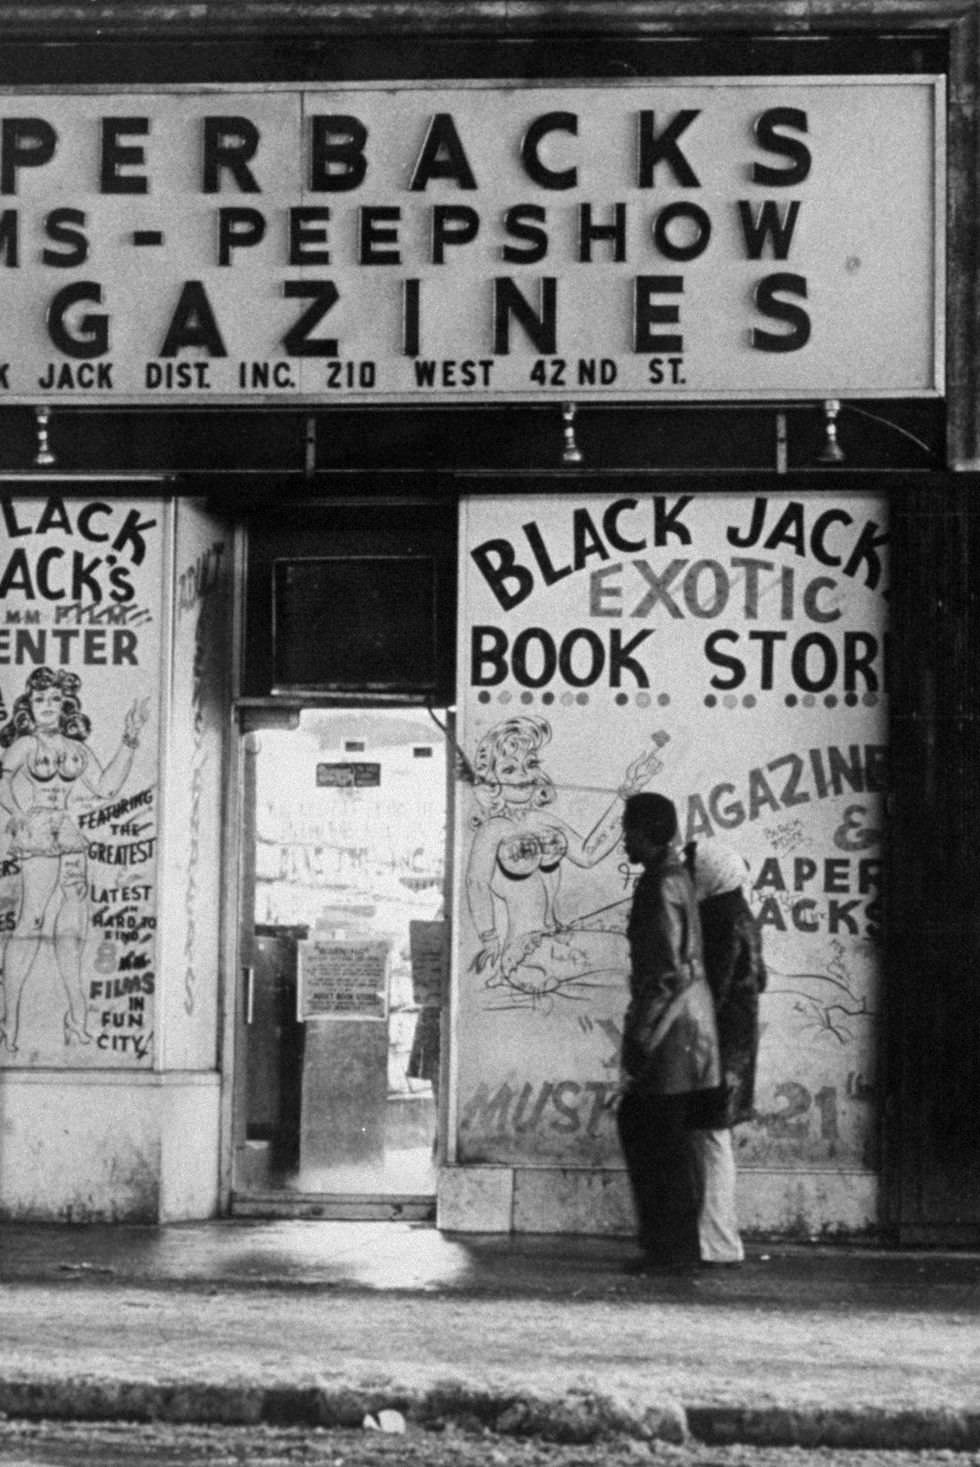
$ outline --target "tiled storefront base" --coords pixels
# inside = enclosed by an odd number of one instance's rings
[[[183,1072],[175,1074],[29,1071],[0,1072],[0,1218],[87,1222],[102,1221],[162,1222],[209,1218],[218,1211],[219,1077],[214,1073]]]
[[[438,1228],[448,1232],[564,1233],[630,1235],[634,1227],[628,1183],[624,1171],[466,1166],[442,1168],[439,1177],[437,1215]],[[738,1178],[739,1219],[746,1234],[776,1235],[792,1240],[872,1235],[879,1227],[879,1179],[876,1173],[838,1170],[814,1171],[743,1169]]]

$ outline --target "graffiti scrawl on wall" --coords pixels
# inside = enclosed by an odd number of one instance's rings
[[[159,646],[160,513],[157,507],[111,500],[67,501],[55,498],[0,501],[0,933],[0,1066],[146,1065],[152,1058],[157,888],[156,692]]]
[[[684,841],[719,841],[747,863],[746,891],[762,926],[771,983],[764,999],[756,1118],[738,1133],[743,1165],[875,1165],[875,1076],[887,750],[885,742],[887,520],[882,502],[855,495],[684,495],[474,498],[466,505],[462,556],[461,737],[473,778],[461,800],[459,844],[465,867],[457,915],[459,1143],[462,1160],[618,1165],[618,1148],[605,1099],[615,1082],[629,966],[624,932],[635,879],[619,841],[624,796],[653,787],[675,799]]]
[[[168,1060],[188,1068],[213,1066],[217,1040],[218,950],[221,904],[221,802],[224,743],[232,662],[230,639],[232,573],[227,528],[196,501],[182,498],[175,507],[175,587],[166,768],[174,773],[167,783],[167,864],[163,879],[169,896],[163,940],[172,983],[160,997],[160,1023],[166,1026]]]

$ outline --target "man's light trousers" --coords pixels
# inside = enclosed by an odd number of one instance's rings
[[[738,1229],[735,1194],[736,1172],[731,1128],[715,1130],[694,1130],[692,1136],[702,1198],[698,1226],[701,1259],[707,1262],[724,1263],[741,1262],[744,1258],[744,1250]]]

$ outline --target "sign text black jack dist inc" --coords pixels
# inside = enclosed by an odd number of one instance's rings
[[[727,554],[699,554],[689,516],[693,498],[653,495],[648,502],[629,497],[611,500],[599,511],[583,505],[569,510],[560,528],[547,531],[533,518],[522,525],[520,540],[495,535],[474,546],[469,553],[503,613],[533,605],[540,620],[547,620],[548,590],[566,582],[582,581],[581,604],[591,624],[576,626],[477,622],[471,630],[470,676],[473,687],[495,687],[509,678],[530,689],[560,683],[570,687],[650,688],[658,677],[663,629],[681,621],[724,623],[707,631],[701,644],[708,686],[716,690],[782,691],[788,681],[803,693],[877,694],[885,685],[885,637],[869,630],[834,628],[842,620],[841,589],[849,581],[881,594],[887,533],[874,519],[859,519],[848,508],[800,499],[774,506],[763,497],[728,507],[722,538]],[[637,630],[609,622],[648,623]],[[799,633],[800,621],[815,628]]]
[[[288,396],[546,398],[574,389],[585,396],[674,397],[937,392],[937,78],[768,79],[514,87],[502,83],[347,87],[197,94],[186,89],[114,97],[87,92],[0,97],[0,282],[13,346],[0,362],[0,399]],[[902,259],[881,246],[901,214]]]

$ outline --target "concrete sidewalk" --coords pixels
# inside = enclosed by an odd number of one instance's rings
[[[225,1222],[164,1227],[0,1225],[0,1411],[12,1416],[350,1425],[388,1408],[421,1425],[451,1422],[587,1442],[622,1432],[638,1438],[799,1445],[970,1450],[980,1448],[980,1253],[880,1252],[850,1247],[772,1245],[753,1248],[744,1269],[633,1279],[622,1272],[633,1248],[623,1240],[567,1237],[448,1237],[421,1223]]]

